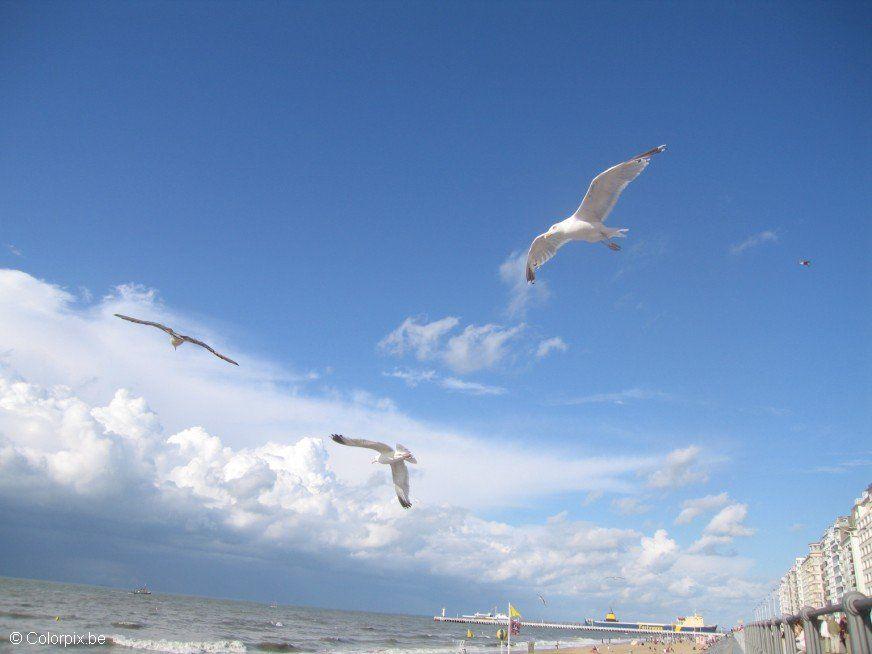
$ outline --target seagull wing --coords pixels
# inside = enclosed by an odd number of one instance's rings
[[[537,594],[538,598],[542,601],[543,605],[547,606],[547,602],[544,597],[540,594]]]
[[[331,437],[334,442],[344,445],[372,449],[383,454],[391,454],[395,451],[390,446],[384,443],[362,439],[351,439],[338,434],[332,434]]]
[[[179,336],[174,330],[162,324],[155,322],[143,320],[120,314],[113,314],[117,317],[135,323],[155,327],[172,336]]]
[[[581,204],[573,215],[578,218],[592,223],[597,222],[604,222],[616,203],[625,187],[638,176],[648,165],[652,156],[665,150],[667,146],[663,145],[614,166],[597,175],[592,182]]]
[[[407,467],[403,461],[399,461],[391,464],[391,469],[394,486],[400,503],[403,508],[411,508],[411,503],[409,497],[409,477]]]
[[[570,240],[559,232],[555,232],[546,238],[547,233],[543,233],[535,238],[532,243],[529,250],[526,265],[526,278],[528,282],[534,282],[535,278],[535,271],[545,263],[556,255],[558,249]]]
[[[213,348],[201,341],[185,335],[179,335],[183,340],[199,346],[204,348],[219,358],[228,362],[234,365],[239,365],[238,363],[213,349]]]

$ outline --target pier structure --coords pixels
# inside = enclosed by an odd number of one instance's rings
[[[705,636],[722,637],[724,633],[696,631],[692,628],[675,631],[649,629],[641,629],[595,626],[582,623],[566,622],[568,623],[523,620],[517,621],[523,627],[533,627],[570,630],[590,633],[603,634],[605,638],[614,637],[619,637],[623,635],[655,637],[690,638]],[[434,616],[434,622],[504,626],[508,626],[509,622],[508,618],[480,618],[460,616],[456,617]]]

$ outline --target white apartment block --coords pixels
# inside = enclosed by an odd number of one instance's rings
[[[853,538],[851,544],[853,564],[857,590],[868,595],[872,590],[872,483],[856,501],[851,514],[853,526]]]
[[[823,607],[825,594],[822,562],[823,556],[820,543],[809,543],[809,554],[801,561],[800,572],[802,579],[802,590],[804,598],[804,606],[819,608]]]
[[[843,565],[845,558],[843,551],[846,545],[850,547],[849,539],[850,533],[850,516],[840,516],[827,529],[820,540],[821,552],[821,568],[824,590],[824,604],[838,604],[846,590],[853,590],[853,567],[852,563],[847,570]]]
[[[872,483],[855,502],[850,515],[838,517],[827,529],[818,543],[810,543],[808,556],[795,558],[794,563],[781,579],[779,586],[774,592],[774,597],[782,615],[796,615],[806,606],[820,608],[829,603],[838,604],[846,592],[856,590],[867,595],[872,595]]]

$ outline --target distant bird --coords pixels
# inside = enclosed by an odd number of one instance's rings
[[[799,261],[799,265],[804,267],[808,267],[811,265],[811,261],[806,259],[800,259]]]
[[[623,581],[627,580],[623,577],[619,576],[607,576],[603,579],[608,580],[616,580]]]
[[[238,366],[239,364],[233,360],[221,354],[205,343],[201,341],[185,335],[179,334],[172,329],[156,322],[147,321],[119,314],[113,314],[117,317],[135,323],[151,326],[159,329],[170,335],[172,346],[176,349],[186,341],[204,348],[219,358],[232,364]]]
[[[581,240],[593,243],[602,242],[616,252],[622,248],[610,239],[617,238],[624,238],[628,229],[607,227],[603,224],[626,186],[638,176],[648,165],[652,156],[665,150],[666,146],[662,145],[606,170],[595,177],[577,210],[568,218],[551,226],[548,231],[536,237],[531,244],[527,259],[526,270],[526,280],[532,284],[535,279],[535,271],[556,254],[557,250],[569,241]]]
[[[406,462],[417,465],[417,461],[408,449],[401,444],[397,444],[395,449],[384,443],[361,439],[352,439],[333,433],[330,438],[337,443],[348,446],[368,448],[376,451],[380,454],[371,463],[390,465],[394,487],[400,504],[407,509],[412,506],[409,497],[409,477]]]
[[[543,605],[547,607],[547,602],[543,596],[542,595],[537,593],[537,597],[542,601]]]

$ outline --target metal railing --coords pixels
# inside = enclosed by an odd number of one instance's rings
[[[870,622],[870,609],[872,609],[872,598],[852,590],[843,596],[841,603],[820,608],[805,607],[797,614],[748,624],[745,628],[745,654],[798,654],[794,625],[799,624],[802,628],[802,633],[806,654],[823,654],[825,650],[822,641],[819,618],[841,612],[846,616],[847,628],[846,642],[849,654],[872,654],[872,622]],[[838,633],[830,636],[838,638]]]
[[[706,654],[731,654],[735,651],[736,641],[736,636],[733,634],[729,634],[724,637],[717,640],[706,649],[704,650]]]

